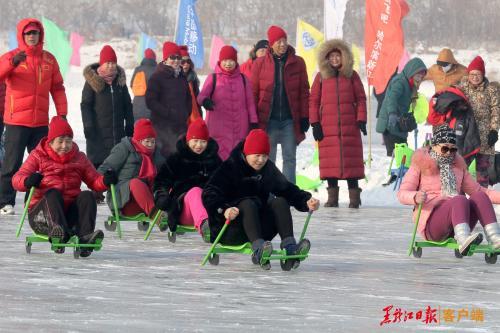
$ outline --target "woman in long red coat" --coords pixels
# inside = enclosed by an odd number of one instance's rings
[[[363,149],[360,131],[366,136],[366,98],[363,86],[358,74],[353,69],[353,57],[349,47],[344,41],[336,39],[327,41],[321,45],[318,54],[319,73],[315,77],[312,87],[310,97],[309,116],[313,131],[314,139],[319,142],[320,178],[328,180],[328,199],[324,207],[338,207],[338,180],[347,180],[349,190],[350,208],[359,208],[361,203],[360,196],[361,190],[358,184],[358,180],[364,178],[364,172]]]

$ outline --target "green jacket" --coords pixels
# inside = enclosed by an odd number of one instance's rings
[[[130,191],[129,184],[131,179],[136,178],[139,174],[142,163],[142,157],[135,149],[131,142],[129,137],[123,137],[121,142],[114,146],[111,151],[110,154],[101,165],[98,170],[100,173],[104,173],[109,168],[113,169],[118,175],[118,182],[115,187],[116,191],[116,196],[118,208],[121,210],[130,199]],[[160,153],[159,149],[155,149],[153,161],[157,169],[157,171],[164,162],[164,159]],[[113,205],[110,191],[109,190],[106,196],[108,206],[113,212]]]
[[[407,138],[409,132],[404,132],[400,131],[398,124],[399,117],[405,113],[409,112],[411,102],[412,92],[409,82],[410,77],[423,70],[426,70],[426,66],[420,58],[412,58],[405,66],[402,72],[398,74],[389,82],[377,122],[376,127],[376,131],[379,133],[385,133],[386,131],[390,134],[403,138]]]

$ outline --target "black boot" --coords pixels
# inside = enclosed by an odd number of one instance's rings
[[[309,252],[311,245],[310,240],[303,238],[297,245],[294,237],[288,237],[283,240],[281,244],[281,249],[285,249],[287,255],[305,255]],[[282,268],[282,269],[287,271],[298,268],[300,264],[300,259],[286,259]]]
[[[92,233],[85,235],[80,238],[80,243],[85,244],[95,244],[99,240],[103,241],[101,240],[104,238],[104,234],[101,230],[97,230]],[[81,248],[80,257],[88,257],[93,252],[93,248],[89,248],[85,247],[86,248]]]
[[[269,260],[263,261],[262,260],[263,257],[269,257],[272,253],[273,249],[272,244],[270,241],[265,241],[262,239],[257,239],[256,241],[252,242],[252,247],[253,251],[252,256],[252,262],[257,265],[258,263],[265,270],[269,270],[271,267]]]

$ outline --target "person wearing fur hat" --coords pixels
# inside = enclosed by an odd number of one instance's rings
[[[190,57],[187,45],[181,45],[179,47],[181,58],[181,64],[182,70],[187,80],[189,85],[189,89],[192,100],[192,110],[190,115],[189,124],[199,118],[203,118],[201,108],[197,101],[197,97],[199,94],[200,81],[194,69],[194,64]]]
[[[253,251],[252,260],[253,264],[259,264],[262,257],[268,256],[272,251],[272,239],[279,233],[281,240],[281,249],[285,249],[288,255],[308,253],[310,246],[309,240],[303,239],[297,244],[293,230],[293,222],[289,206],[293,206],[298,210],[304,212],[318,210],[320,201],[312,197],[310,193],[299,189],[295,184],[289,182],[269,158],[270,148],[270,138],[263,129],[253,129],[247,137],[234,148],[230,156],[217,170],[206,185],[202,195],[203,203],[209,214],[210,235],[212,243],[221,230],[226,220],[232,220],[220,241],[222,244],[235,245],[251,242]],[[295,259],[289,259],[284,263],[288,269],[297,268],[300,262]],[[269,262],[262,262],[262,268],[267,269],[271,268]]]
[[[459,83],[458,88],[463,91],[468,100],[473,112],[476,123],[478,127],[481,144],[480,150],[476,157],[476,173],[477,181],[484,187],[488,187],[489,183],[489,179],[488,170],[491,164],[491,160],[495,154],[495,145],[498,140],[498,132],[500,125],[500,85],[496,82],[490,82],[485,75],[485,65],[483,59],[477,55],[469,65],[467,69],[468,75]]]
[[[471,232],[479,219],[487,239],[496,251],[500,248],[500,228],[492,204],[500,204],[500,193],[480,186],[468,172],[467,166],[464,160],[457,152],[455,131],[445,124],[435,128],[430,146],[417,150],[413,156],[410,168],[403,179],[398,195],[399,201],[403,204],[415,206],[422,204],[422,208],[419,221],[418,230],[424,239],[435,241],[442,241],[454,236],[459,246],[459,251],[462,255],[466,255],[471,245],[482,243],[482,234]],[[414,219],[418,214],[418,209],[414,209]],[[469,198],[462,194],[467,194]]]
[[[218,144],[214,139],[210,138],[208,129],[203,119],[198,119],[191,123],[186,134],[177,141],[177,150],[169,156],[166,162],[161,168],[155,180],[154,190],[156,205],[162,210],[168,212],[168,221],[170,230],[174,232],[179,224],[195,226],[206,242],[210,241],[210,233],[207,220],[208,214],[202,203],[201,195],[206,183],[222,162],[218,154]]]
[[[269,44],[269,52],[264,56],[256,59],[253,65],[251,80],[255,102],[259,119],[259,128],[265,129],[270,136],[271,146],[270,159],[275,163],[277,151],[277,145],[281,144],[283,159],[283,173],[290,182],[295,183],[296,175],[296,153],[297,145],[305,139],[305,134],[309,128],[309,82],[304,59],[295,54],[295,49],[288,44],[286,31],[277,26],[270,26],[267,32]]]
[[[49,121],[49,94],[51,95],[56,109],[57,115],[66,117],[67,113],[67,99],[60,69],[56,59],[52,54],[43,49],[44,39],[44,28],[39,20],[32,18],[24,18],[17,24],[17,37],[18,47],[0,56],[0,82],[4,81],[6,85],[5,112],[3,120],[5,124],[5,156],[2,164],[0,180],[0,215],[13,215],[16,195],[11,183],[12,177],[22,164],[25,150],[31,152],[47,134]]]
[[[208,76],[198,97],[198,102],[207,110],[206,120],[209,131],[211,137],[216,140],[219,146],[219,155],[223,160],[227,159],[231,151],[236,145],[239,142],[245,138],[251,128],[256,128],[258,125],[258,119],[253,98],[251,84],[245,76],[241,74],[237,60],[237,50],[231,46],[227,45],[221,48],[219,56],[219,61],[213,74]]]
[[[27,159],[13,178],[12,183],[15,189],[19,191],[29,191],[32,187],[36,189],[29,205],[28,216],[29,223],[34,232],[38,234],[48,235],[50,240],[56,238],[63,242],[67,241],[71,235],[78,235],[80,243],[91,244],[104,237],[102,230],[95,230],[97,207],[93,194],[89,191],[80,191],[82,181],[91,189],[95,191],[103,191],[116,182],[116,174],[112,171],[107,171],[104,175],[100,175],[95,169],[92,163],[73,141],[73,132],[67,121],[59,116],[52,118],[49,127],[48,134],[29,155]],[[80,256],[85,257],[90,256],[92,248],[82,248]],[[64,252],[64,248],[60,248],[56,252],[60,253]]]
[[[249,59],[240,66],[240,71],[250,79],[251,79],[252,73],[252,69],[254,61],[258,58],[265,56],[268,51],[269,46],[269,42],[266,40],[259,40],[253,47],[249,54]]]
[[[335,39],[323,43],[319,48],[318,55],[319,72],[315,78],[311,90],[309,110],[309,118],[313,131],[314,139],[319,142],[319,156],[320,178],[328,180],[328,199],[324,207],[338,207],[339,190],[338,183],[339,178],[347,180],[349,190],[350,208],[358,208],[361,204],[360,191],[358,180],[364,178],[364,166],[361,133],[366,134],[366,123],[367,119],[366,106],[366,98],[361,80],[357,72],[353,70],[353,57],[349,47],[343,40]]]
[[[436,64],[433,64],[428,70],[426,75],[423,80],[432,80],[435,87],[435,93],[439,92],[453,85],[458,84],[463,77],[467,75],[467,71],[466,67],[460,64],[455,58],[452,51],[448,48],[443,48],[439,53],[437,59]]]
[[[192,97],[190,91],[188,82],[181,68],[181,52],[178,45],[172,42],[165,42],[163,46],[163,61],[159,63],[155,72],[149,80],[146,95],[146,104],[151,111],[151,119],[154,127],[158,135],[157,142],[162,153],[165,158],[175,151],[176,142],[181,135],[186,132],[188,122],[192,109]]]
[[[115,190],[117,206],[123,215],[128,216],[134,216],[138,214],[143,213],[152,218],[156,212],[152,193],[154,179],[157,175],[157,171],[164,161],[164,159],[156,145],[156,139],[157,135],[150,120],[148,119],[140,119],[135,124],[133,137],[124,137],[112,150],[110,154],[97,170],[103,174],[108,170],[114,170],[118,176],[118,180]],[[108,207],[114,212],[112,197],[110,193],[106,195]]]
[[[134,94],[133,103],[133,110],[134,120],[136,121],[143,118],[150,119],[151,115],[151,110],[148,109],[146,105],[146,97],[145,99],[148,81],[156,69],[157,64],[155,52],[152,49],[148,48],[144,52],[144,57],[141,62],[140,66],[135,68],[132,77],[130,85]]]

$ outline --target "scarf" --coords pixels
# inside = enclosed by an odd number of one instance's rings
[[[438,154],[433,150],[431,150],[430,153],[431,158],[437,162],[440,173],[441,189],[441,195],[443,196],[452,197],[458,195],[457,189],[456,178],[454,173],[452,169],[452,164],[455,158],[455,155],[443,156]]]
[[[97,72],[100,77],[109,85],[111,85],[114,79],[116,78],[117,74],[117,67],[116,67],[113,69],[105,69],[104,66],[100,66],[97,68]]]
[[[150,187],[153,185],[153,182],[157,172],[156,168],[153,162],[153,156],[154,150],[149,149],[144,146],[139,142],[131,138],[131,142],[136,151],[140,154],[142,158],[142,162],[138,177],[140,180],[145,180]]]

